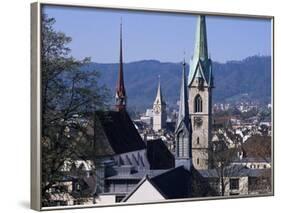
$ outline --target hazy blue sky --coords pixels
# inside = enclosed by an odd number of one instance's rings
[[[123,28],[123,37],[124,61],[128,62],[146,59],[154,59],[166,62],[178,62],[182,60],[184,50],[186,54],[188,62],[193,52],[194,45],[197,16],[191,15],[143,12],[128,12],[117,10],[107,10],[87,8],[52,6],[45,6],[43,10],[48,16],[56,18],[55,29],[65,33],[73,39],[70,45],[73,56],[80,59],[84,57],[91,57],[93,62],[101,62],[105,63],[114,62],[118,62],[119,56],[119,33],[120,19],[122,16]],[[213,61],[224,62],[228,60],[237,60],[254,55],[271,55],[271,20],[247,18],[207,16],[206,21],[207,25],[208,47],[209,52]]]

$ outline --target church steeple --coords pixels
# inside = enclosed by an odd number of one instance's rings
[[[188,85],[190,85],[195,78],[200,78],[200,80],[203,84],[205,80],[206,85],[210,87],[214,86],[213,85],[212,68],[212,63],[210,58],[208,54],[207,35],[206,22],[205,17],[204,15],[200,15],[197,22],[197,27],[196,31],[195,44],[193,57],[191,58],[190,65],[190,69],[188,81]]]
[[[160,79],[160,75],[158,85],[156,97],[153,106],[153,129],[154,131],[158,131],[162,129],[166,126],[166,121],[167,117],[166,110],[166,104],[163,97],[162,92]]]
[[[120,47],[119,64],[119,70],[117,83],[116,90],[116,110],[118,111],[125,110],[126,108],[126,98],[127,100],[126,94],[124,81],[123,66],[123,59],[122,42],[122,21],[120,24]]]
[[[176,165],[183,165],[187,168],[190,168],[191,164],[191,156],[192,154],[191,149],[192,135],[192,131],[191,124],[189,116],[188,97],[187,85],[186,74],[186,66],[185,61],[184,59],[183,64],[181,83],[180,96],[179,109],[178,118],[175,131],[176,149],[176,155],[177,159],[176,161]]]
[[[208,55],[207,38],[206,23],[204,15],[200,15],[198,19],[197,25],[196,38],[195,45],[194,54],[193,58],[197,60],[200,58],[202,60],[206,60],[208,59]]]
[[[187,122],[189,122],[189,117],[188,100],[187,84],[186,75],[186,65],[185,60],[183,60],[183,64],[181,84],[180,97],[179,111],[177,123],[177,127],[179,126],[181,122],[183,122],[187,125],[188,125]]]
[[[188,79],[189,97],[189,115],[192,126],[192,156],[193,166],[197,169],[208,169],[210,165],[210,161],[209,157],[211,144],[212,126],[212,90],[214,87],[212,71],[212,62],[208,54],[207,37],[206,19],[204,15],[200,15],[198,18],[196,33],[195,46],[193,57],[191,58],[190,65],[189,75]]]
[[[163,99],[161,86],[160,75],[159,77],[158,84],[157,93],[156,97],[155,102],[157,101],[162,104],[165,103],[164,99]]]

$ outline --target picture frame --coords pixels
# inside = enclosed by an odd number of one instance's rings
[[[48,210],[66,208],[86,208],[91,207],[112,206],[129,205],[174,202],[205,200],[215,199],[238,198],[262,196],[274,196],[274,134],[273,130],[274,122],[273,116],[274,112],[274,90],[273,92],[274,84],[274,17],[272,16],[249,15],[243,14],[236,14],[214,13],[200,11],[171,10],[144,8],[120,7],[112,7],[93,5],[71,4],[66,4],[37,2],[31,4],[31,79],[31,143],[31,208],[35,210]],[[249,189],[247,185],[247,193],[236,195],[236,188],[240,186],[239,183],[240,179],[238,179],[236,175],[229,179],[228,187],[233,189],[233,194],[226,196],[217,195],[215,196],[211,195],[203,196],[191,196],[193,190],[201,190],[191,188],[194,186],[198,187],[203,184],[204,180],[189,185],[187,182],[192,181],[188,179],[190,174],[195,175],[199,170],[198,176],[193,177],[193,180],[199,180],[201,176],[203,179],[207,177],[215,178],[210,168],[201,167],[201,157],[195,158],[196,154],[191,147],[196,147],[196,144],[200,145],[201,137],[194,138],[194,132],[196,132],[196,128],[200,129],[201,128],[205,130],[204,135],[207,130],[203,128],[203,124],[210,122],[208,125],[214,125],[214,121],[207,120],[212,118],[205,117],[200,114],[206,106],[201,104],[206,102],[203,94],[198,99],[196,95],[198,91],[202,91],[201,87],[213,88],[212,82],[213,78],[206,79],[203,72],[202,77],[197,79],[199,81],[193,82],[193,78],[184,74],[181,80],[183,86],[184,85],[189,84],[191,89],[196,86],[190,84],[197,84],[196,89],[196,94],[193,94],[193,90],[182,89],[180,98],[189,98],[194,96],[194,103],[189,103],[188,101],[180,101],[178,108],[178,114],[182,115],[180,122],[176,119],[172,133],[176,135],[173,140],[177,143],[174,147],[175,157],[171,156],[173,163],[167,159],[166,165],[158,165],[157,161],[170,158],[170,155],[166,155],[162,158],[153,158],[149,163],[149,168],[145,167],[134,170],[134,174],[142,172],[142,177],[135,182],[130,182],[132,188],[127,192],[125,196],[118,197],[116,192],[114,196],[115,202],[102,203],[98,204],[92,202],[92,197],[97,198],[91,194],[91,204],[85,201],[86,204],[80,205],[80,197],[77,195],[79,199],[75,198],[72,204],[69,205],[61,202],[54,205],[52,204],[45,206],[43,203],[44,198],[42,191],[43,184],[47,185],[42,179],[42,175],[45,174],[42,167],[42,162],[44,162],[45,166],[47,161],[42,160],[42,155],[44,155],[44,151],[42,151],[42,134],[44,127],[42,130],[42,94],[43,96],[42,87],[42,68],[44,68],[42,64],[42,33],[43,35],[42,26],[42,16],[44,7],[52,7],[81,9],[101,11],[107,13],[117,11],[121,13],[124,12],[128,12],[134,14],[143,13],[151,15],[156,14],[171,16],[182,15],[180,16],[191,15],[195,16],[200,15],[214,17],[225,18],[229,17],[236,18],[244,18],[265,20],[269,21],[270,31],[270,55],[269,61],[270,69],[270,89],[269,100],[266,101],[270,104],[270,113],[269,117],[270,133],[266,133],[269,137],[270,161],[267,161],[269,156],[263,157],[266,161],[255,163],[243,162],[243,168],[235,168],[230,171],[226,169],[225,173],[240,173],[248,173],[245,175],[248,182],[253,172],[259,173],[256,168],[251,168],[251,165],[269,167],[269,177],[267,177],[270,183],[270,189],[266,193],[248,194]],[[147,138],[150,134],[140,137],[135,135],[141,134],[136,129],[136,121],[133,122],[129,115],[125,118],[120,122],[119,117],[110,113],[105,115],[102,113],[100,114],[95,114],[103,127],[106,135],[114,154],[109,154],[113,163],[118,164],[120,168],[114,169],[118,170],[117,174],[124,172],[132,172],[133,168],[129,167],[133,163],[119,163],[124,160],[124,154],[127,154],[125,158],[134,159],[138,156],[142,156],[135,161],[143,161],[142,157],[149,158],[149,148],[154,155],[161,150],[165,154],[167,148],[174,154],[169,146],[156,145],[148,142]],[[120,147],[118,149],[111,144],[110,140],[116,140],[115,135],[110,139],[111,132],[113,132],[113,128],[118,129],[118,125],[109,126],[109,131],[107,128],[108,122],[103,123],[103,117],[109,117],[115,122],[124,125],[125,126],[130,123],[125,133],[126,135],[128,131],[134,132],[135,136],[133,135],[131,139],[136,142],[133,148],[126,146],[123,151],[118,151],[122,145],[122,141],[126,141],[129,136],[125,136],[120,143]],[[159,83],[157,89],[156,97],[154,103],[151,103],[154,114],[149,118],[153,120],[151,128],[154,132],[159,132],[160,135],[161,129],[166,129],[162,126],[163,118],[165,121],[166,118],[162,110],[166,107],[166,103],[162,102],[162,93],[160,85],[160,80],[156,79]],[[124,87],[124,80],[120,80],[120,70],[121,68],[123,76],[123,67],[119,68],[119,91],[117,87],[117,91],[116,101],[117,111],[120,112],[127,103]],[[163,197],[156,200],[140,200],[139,202],[133,199],[144,196],[145,194],[138,195],[143,190],[155,190],[153,195]],[[174,179],[174,175],[180,179],[185,176],[187,178],[180,181],[183,185],[181,185],[175,190],[168,189],[166,182]],[[72,175],[70,180],[67,182],[64,178],[63,182],[71,185],[66,185],[73,190],[73,187],[81,187],[81,185],[76,183],[77,179],[74,180]],[[198,50],[199,58],[207,57],[206,62],[209,58],[209,52],[204,53],[204,46],[203,49]],[[120,56],[119,64],[123,64],[122,49],[125,50],[122,46],[122,33],[119,39],[120,39],[121,47],[119,51],[121,50]],[[175,195],[175,191],[179,192],[181,187],[180,186],[184,186],[188,189],[181,194],[182,197]],[[214,106],[210,100],[209,106],[205,108],[209,108],[208,114],[212,114]],[[212,127],[208,127],[210,133],[208,132],[207,142],[210,143],[212,133]],[[203,23],[203,31],[206,30],[205,24],[206,26],[205,18],[203,18],[197,23]],[[181,136],[182,131],[186,135],[189,135],[182,138],[182,145],[180,145],[180,139],[174,139]],[[198,43],[199,47],[203,41],[204,44],[205,35],[207,37],[203,32],[203,37],[199,39]],[[50,188],[49,190],[54,190],[55,192],[63,185],[57,184],[55,189]],[[188,149],[188,143],[185,145],[184,140],[190,141],[189,143],[193,145]],[[137,142],[139,139],[146,144],[143,146],[138,144]],[[189,112],[188,118],[185,117],[185,111],[187,107]],[[231,161],[231,166],[235,163],[242,165],[242,161],[237,162]],[[108,178],[108,182],[114,182],[115,178]],[[200,165],[198,170],[194,165],[197,164]],[[187,105],[181,105],[182,102],[187,103]],[[247,167],[247,172],[244,171],[244,167]],[[192,51],[195,56],[197,51]],[[185,152],[184,146],[186,146],[186,150],[190,150]],[[151,168],[151,166],[155,164],[155,168]],[[182,148],[182,152],[179,151],[180,147]],[[196,72],[197,68],[194,68],[194,72]],[[211,84],[206,86],[204,83]],[[126,202],[131,199],[133,200],[130,202]],[[250,152],[256,153],[256,150]],[[198,157],[202,155],[197,153]],[[257,181],[255,178],[251,181]],[[239,153],[235,149],[235,153]],[[137,155],[133,155],[135,151]],[[67,188],[65,184],[62,186]],[[67,127],[70,125],[67,122]],[[158,135],[159,137],[155,139],[162,138]],[[88,178],[88,173],[85,174]],[[186,66],[184,60],[184,67]],[[190,127],[186,124],[192,125]],[[243,150],[247,148],[244,146]],[[74,162],[78,161],[76,158]],[[155,163],[150,162],[155,161],[157,162]],[[245,177],[241,175],[242,179]],[[49,196],[53,195],[51,192]],[[244,159],[243,156],[240,160]],[[205,64],[204,66],[210,66]],[[201,100],[202,96],[204,100]],[[93,138],[88,140],[94,140]],[[110,164],[111,162],[105,162]],[[171,177],[168,175],[171,173]],[[68,178],[71,175],[67,175]],[[201,115],[196,114],[197,112]],[[182,68],[180,64],[180,69]],[[128,104],[130,103],[128,99]],[[96,125],[94,121],[94,125]],[[223,171],[222,175],[224,175]]]

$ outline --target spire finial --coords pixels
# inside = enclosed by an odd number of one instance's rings
[[[158,78],[158,92],[160,96],[161,94],[161,77],[159,73]]]
[[[185,57],[186,53],[184,49],[183,56],[184,54],[183,61],[183,66],[187,65],[186,64],[185,59],[186,55]]]
[[[122,45],[122,17],[120,17],[120,39]]]

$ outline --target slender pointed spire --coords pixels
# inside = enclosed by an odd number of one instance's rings
[[[160,101],[161,104],[163,101],[163,99],[161,85],[160,74],[158,77],[158,86],[156,98],[157,100],[157,97]]]
[[[155,100],[153,104],[153,129],[154,131],[158,131],[164,128],[165,128],[166,124],[167,117],[166,110],[166,104],[163,97],[162,92],[160,78],[160,74],[158,77],[158,85],[157,92]]]
[[[182,65],[183,65],[182,74],[181,82],[180,99],[179,111],[177,125],[178,127],[182,121],[184,122],[188,122],[189,117],[188,100],[187,84],[186,75],[186,65],[185,60],[184,58]]]
[[[205,18],[206,19],[204,15],[200,15],[198,18],[197,25],[195,43],[194,53],[192,59],[191,57],[190,66],[188,81],[188,85],[190,86],[193,81],[196,77],[204,79],[209,87],[213,86],[212,78],[213,80],[212,73],[212,68],[211,64],[212,64],[211,60],[208,54],[207,35],[206,22]]]
[[[117,82],[116,93],[116,107],[117,111],[120,111],[126,108],[126,94],[124,81],[123,66],[123,59],[122,42],[122,20],[121,18],[120,29],[120,43],[119,68],[118,78]]]
[[[198,19],[197,25],[196,38],[195,45],[194,56],[192,56],[196,59],[200,58],[202,60],[207,60],[208,58],[207,38],[206,24],[205,17],[204,15],[200,15]]]
[[[182,165],[188,170],[190,170],[192,165],[192,131],[190,119],[189,117],[188,100],[187,82],[186,77],[186,67],[185,58],[183,61],[182,76],[181,81],[180,100],[178,118],[176,127],[175,132],[176,154],[176,166],[180,166]]]

